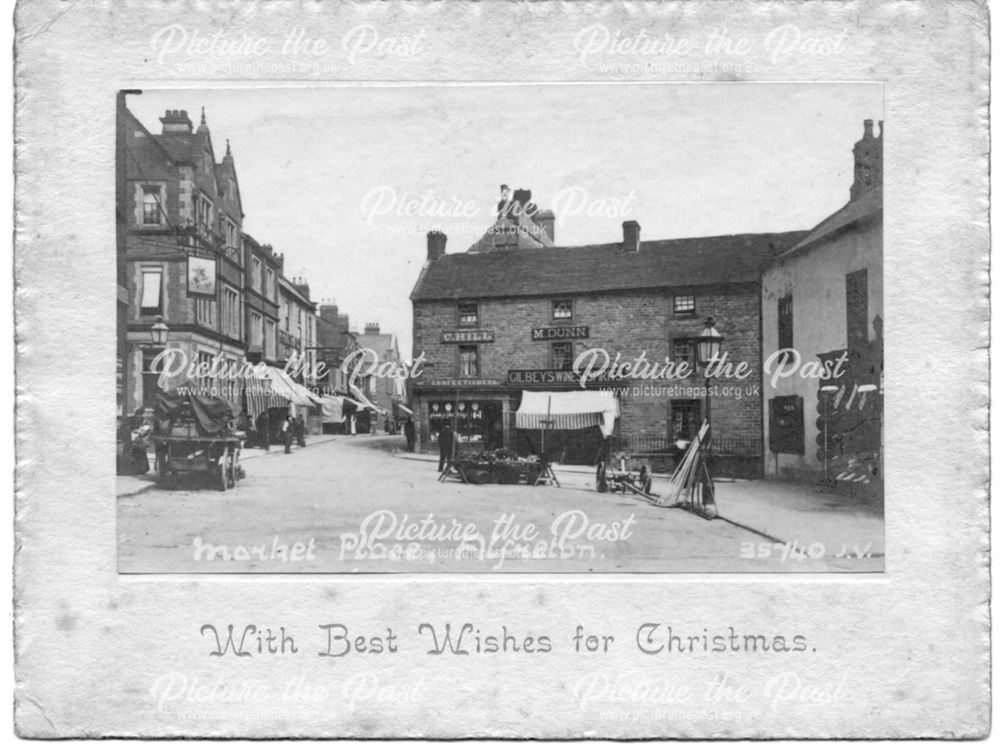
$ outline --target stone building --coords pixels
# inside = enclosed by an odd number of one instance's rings
[[[882,335],[883,313],[882,122],[876,137],[872,120],[865,120],[861,139],[854,146],[854,178],[847,202],[781,255],[763,276],[761,315],[765,360],[770,359],[771,375],[765,372],[763,401],[768,455],[765,468],[768,475],[869,485],[878,488],[882,479]]]
[[[245,326],[248,358],[253,361],[262,360],[272,366],[279,365],[281,358],[278,343],[279,307],[280,300],[279,295],[278,279],[282,277],[284,261],[282,255],[275,253],[271,245],[262,245],[249,234],[243,234],[243,243],[247,266],[245,290]]]
[[[395,430],[395,423],[400,417],[399,404],[405,405],[405,391],[403,381],[397,377],[374,374],[367,377],[361,386],[365,388],[364,394],[377,408],[376,413],[370,416],[372,421],[368,430],[372,433],[383,430],[387,420],[391,430]],[[359,349],[374,352],[375,360],[370,353],[364,353],[364,360],[366,364],[374,363],[376,365],[388,362],[398,365],[401,359],[395,334],[381,332],[379,323],[367,323],[363,332],[359,332],[355,336]]]
[[[219,355],[228,366],[243,360],[244,348],[242,316],[245,268],[240,239],[243,217],[235,163],[228,142],[221,162],[216,160],[212,139],[203,110],[197,130],[185,110],[168,110],[161,119],[162,131],[154,135],[124,106],[119,107],[120,135],[119,230],[124,233],[126,252],[127,325],[122,405],[126,413],[154,405],[159,389],[159,370],[153,371],[152,362],[161,349],[150,346],[152,327],[160,321],[170,327],[166,347],[175,351],[176,360],[203,365]],[[236,399],[232,383],[199,376],[193,383],[228,398]],[[167,387],[191,380],[182,373],[167,377]]]
[[[637,221],[625,221],[621,243],[582,246],[540,246],[447,254],[444,234],[429,232],[426,261],[412,293],[414,357],[425,355],[424,374],[411,384],[419,448],[432,449],[442,423],[454,421],[461,439],[489,446],[502,445],[537,452],[540,434],[519,432],[514,419],[524,390],[559,392],[581,389],[580,361],[649,363],[688,362],[688,376],[680,378],[609,377],[610,369],[584,383],[584,389],[612,389],[620,404],[616,444],[631,451],[661,450],[678,438],[689,437],[704,418],[704,380],[696,368],[694,342],[710,316],[725,339],[723,349],[730,363],[747,362],[751,372],[741,381],[714,380],[712,418],[717,448],[742,462],[741,472],[758,473],[763,457],[760,388],[760,274],[767,263],[801,239],[805,232],[644,241]],[[596,428],[549,436],[560,441],[563,461],[594,462],[601,438]]]

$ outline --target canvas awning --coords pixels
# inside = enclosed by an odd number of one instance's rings
[[[522,391],[521,405],[516,413],[516,427],[520,429],[549,429],[576,430],[598,425],[606,439],[613,433],[615,421],[619,414],[618,403],[612,392],[590,391],[546,392]]]
[[[271,389],[270,380],[258,378],[254,376],[248,376],[245,380],[245,387],[244,391],[247,413],[254,419],[261,413],[270,408],[278,408],[287,406],[287,399]]]
[[[394,403],[394,406],[398,409],[406,413],[406,414],[413,415],[413,410],[406,406],[400,403]]]
[[[271,390],[285,398],[294,405],[306,407],[322,406],[323,402],[320,398],[314,395],[307,389],[293,380],[287,373],[280,369],[268,366],[267,371],[267,376],[271,383]]]

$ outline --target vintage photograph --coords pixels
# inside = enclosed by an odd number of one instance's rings
[[[120,573],[723,572],[879,572],[884,571],[882,86],[877,84],[722,84],[345,86],[120,90],[116,101],[117,337],[117,548]]]

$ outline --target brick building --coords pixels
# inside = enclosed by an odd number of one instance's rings
[[[775,377],[764,375],[765,428],[768,448],[767,475],[868,485],[878,489],[882,479],[882,325],[883,321],[882,128],[876,137],[872,120],[865,120],[861,139],[854,146],[854,177],[847,202],[781,255],[762,277],[763,350]],[[823,379],[802,376],[808,367],[818,365],[832,375]]]
[[[454,421],[463,440],[537,451],[539,434],[517,431],[514,416],[524,390],[559,392],[580,388],[580,375],[572,370],[581,354],[620,361],[687,362],[694,369],[695,341],[710,316],[725,339],[723,349],[729,362],[748,362],[751,372],[740,382],[715,381],[721,392],[713,396],[712,415],[716,445],[749,462],[759,472],[763,455],[760,386],[760,275],[766,264],[804,236],[803,232],[642,241],[638,222],[626,221],[621,242],[601,245],[513,247],[446,254],[446,236],[434,231],[427,235],[427,259],[412,293],[414,357],[425,354],[424,374],[411,385],[419,449],[432,449],[442,423]],[[681,379],[595,378],[584,389],[614,388],[620,404],[616,443],[630,450],[663,448],[676,438],[689,437],[704,417],[704,380],[699,372]],[[549,439],[560,440],[563,461],[593,462],[601,437],[591,428],[578,433],[550,434]]]

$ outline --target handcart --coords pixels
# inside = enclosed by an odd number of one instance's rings
[[[211,485],[222,491],[236,487],[243,472],[239,463],[241,440],[235,436],[217,437],[154,435],[152,439],[155,449],[155,464],[157,483],[160,488],[174,488],[180,478],[200,475],[208,479]]]
[[[637,467],[635,462],[627,455],[620,453],[612,453],[608,447],[596,466],[596,488],[599,493],[612,492],[633,493],[648,499],[654,498],[652,491],[652,476],[648,465],[644,463]]]
[[[155,448],[155,472],[158,485],[162,488],[174,488],[182,477],[202,477],[221,492],[236,487],[243,474],[239,459],[244,435],[235,430],[230,404],[221,398],[191,394],[182,387],[159,395],[154,417],[154,430],[150,438]]]

